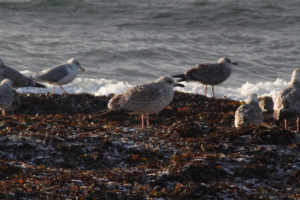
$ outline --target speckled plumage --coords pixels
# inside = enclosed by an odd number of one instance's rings
[[[273,119],[274,107],[274,103],[272,97],[266,96],[262,96],[264,97],[259,97],[258,99],[260,108],[262,109],[263,113],[264,122],[265,121],[269,121]]]
[[[172,101],[174,93],[173,88],[173,83],[168,84],[164,79],[159,79],[155,81],[155,82],[137,85],[129,89],[125,92],[121,94],[115,96],[109,101],[108,108],[111,110],[122,110],[120,109],[127,110],[133,114],[150,114],[158,112],[164,108]]]
[[[0,60],[0,81],[6,79],[10,79],[13,83],[13,87],[17,88],[22,87],[45,87],[44,85],[40,84],[29,78],[25,76],[19,72],[14,69],[10,67],[5,65],[1,59]]]
[[[239,107],[236,111],[235,114],[235,121],[234,121],[236,129],[246,125],[256,124],[260,124],[263,123],[263,113],[258,103],[257,95],[256,94],[252,94],[250,95],[249,95],[247,100],[246,103],[240,106]]]
[[[147,119],[147,124],[149,124],[148,115],[153,113],[157,113],[169,105],[173,98],[174,94],[173,88],[176,86],[180,86],[183,87],[183,85],[174,82],[172,78],[166,77],[161,77],[153,82],[134,86],[123,93],[116,95],[109,101],[108,106],[108,111],[125,110],[132,114],[142,114],[142,127],[143,125],[143,115],[147,114],[146,115]]]
[[[289,119],[295,119],[295,118],[300,116],[300,68],[294,70],[292,76],[291,81],[288,87],[282,90],[276,98],[274,108],[274,117],[276,120]]]

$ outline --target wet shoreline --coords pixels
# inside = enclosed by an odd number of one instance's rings
[[[300,150],[299,135],[287,130],[283,130],[281,122],[268,123],[258,126],[251,126],[238,130],[232,127],[234,112],[241,103],[228,99],[213,99],[198,95],[175,92],[175,96],[170,106],[158,114],[150,116],[151,128],[144,130],[140,128],[140,118],[122,113],[114,113],[101,117],[96,114],[106,108],[109,97],[101,96],[97,97],[87,94],[69,95],[21,94],[22,106],[12,115],[1,116],[0,137],[0,199],[22,198],[27,199],[62,199],[78,197],[84,199],[144,199],[148,198],[183,199],[298,199],[300,181],[299,158]],[[289,127],[295,131],[295,124],[290,121]]]

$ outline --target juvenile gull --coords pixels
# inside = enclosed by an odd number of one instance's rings
[[[33,80],[25,76],[19,72],[14,69],[10,67],[5,65],[1,59],[0,60],[0,80],[6,79],[10,79],[13,83],[13,87],[17,88],[22,87],[41,87],[45,88],[45,86],[36,82]]]
[[[287,119],[296,119],[296,122],[297,132],[299,132],[300,111],[300,68],[293,70],[293,72],[292,77],[288,87],[282,90],[276,98],[274,108],[274,117],[276,120],[280,120],[284,119],[285,129],[287,128]]]
[[[9,79],[5,79],[1,81],[0,86],[0,107],[2,111],[2,114],[5,115],[7,111],[13,111],[17,108],[19,108],[14,105],[15,100],[16,102],[20,102],[18,94],[14,91],[13,86],[13,82]]]
[[[208,63],[198,64],[193,68],[190,69],[182,74],[175,75],[172,77],[181,78],[177,81],[179,82],[184,81],[197,81],[205,85],[205,97],[207,93],[207,85],[211,85],[212,87],[212,94],[213,98],[215,97],[214,92],[214,85],[217,85],[223,82],[230,76],[232,72],[232,68],[231,65],[237,65],[237,63],[236,62],[232,62],[229,58],[223,57],[219,59],[217,63]]]
[[[274,107],[274,103],[272,97],[266,96],[262,96],[264,97],[259,97],[258,99],[260,108],[262,109],[263,113],[263,117],[264,121],[271,121],[273,119]]]
[[[235,119],[234,123],[236,128],[239,128],[246,125],[255,124],[259,124],[263,123],[263,113],[258,103],[258,99],[256,94],[250,94],[247,99],[246,103],[240,106],[239,107],[236,111],[235,114]]]
[[[62,85],[67,84],[73,81],[76,77],[78,73],[78,69],[80,69],[85,72],[85,69],[81,67],[81,66],[80,62],[73,58],[72,58],[68,60],[66,64],[65,64],[54,66],[48,69],[46,69],[38,73],[33,76],[34,80],[36,80],[42,82],[46,82],[53,85],[53,88],[52,93],[54,93],[55,87],[57,85],[59,85],[64,92],[68,94],[62,86]]]
[[[184,85],[175,82],[169,77],[161,77],[153,82],[149,83],[136,85],[130,88],[125,92],[115,96],[109,101],[108,105],[108,109],[101,111],[100,115],[106,114],[111,111],[125,110],[129,112],[129,114],[141,114],[142,128],[144,128],[144,120],[146,115],[147,128],[150,126],[149,119],[149,114],[157,113],[166,107],[172,101],[174,94],[173,88],[177,86],[184,87]]]

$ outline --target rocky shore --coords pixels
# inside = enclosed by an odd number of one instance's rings
[[[283,129],[283,125],[275,121],[257,126],[251,126],[238,130],[233,127],[233,115],[240,102],[227,99],[213,99],[198,95],[175,92],[171,105],[158,114],[150,116],[151,128],[144,130],[140,128],[140,117],[115,112],[105,116],[97,116],[98,112],[105,108],[110,97],[101,96],[97,97],[87,94],[69,95],[21,94],[22,106],[13,114],[1,116],[0,129],[0,199],[296,199],[300,199],[300,144],[299,134]],[[295,122],[289,122],[289,130],[295,130]]]

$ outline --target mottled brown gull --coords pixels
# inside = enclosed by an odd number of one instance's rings
[[[235,119],[234,123],[236,128],[239,128],[248,125],[255,124],[259,124],[263,123],[263,113],[259,105],[257,95],[255,94],[250,94],[247,99],[246,103],[240,106],[239,107],[236,111],[235,114]]]
[[[149,119],[149,114],[157,113],[169,105],[173,98],[174,94],[173,88],[177,86],[184,87],[184,85],[174,82],[172,78],[168,77],[161,77],[153,82],[149,83],[136,85],[130,88],[123,93],[116,95],[109,101],[108,105],[108,109],[101,111],[100,115],[104,115],[111,111],[125,110],[129,112],[129,114],[141,114],[142,128],[144,128],[144,120],[146,115],[147,128],[150,126]]]
[[[179,82],[184,81],[196,81],[201,83],[205,85],[205,97],[207,93],[207,85],[211,85],[212,87],[212,94],[213,98],[215,97],[214,90],[214,85],[217,85],[225,81],[230,76],[232,72],[232,68],[231,65],[237,65],[237,63],[236,62],[232,62],[229,58],[223,57],[219,59],[217,63],[206,63],[198,64],[193,68],[190,69],[182,74],[175,75],[172,77],[181,78],[177,81]]]
[[[297,132],[299,132],[300,108],[300,68],[293,70],[293,72],[292,77],[288,87],[282,90],[276,98],[274,106],[274,117],[276,120],[280,120],[284,119],[285,129],[287,128],[287,119],[296,119],[296,122]]]
[[[12,111],[12,112],[17,108],[14,104],[15,100],[17,102],[19,102],[19,98],[18,94],[14,91],[13,86],[13,82],[9,79],[5,79],[1,81],[0,86],[0,107],[2,111],[2,114],[5,115],[7,111]]]
[[[78,73],[78,69],[80,69],[85,72],[85,69],[81,67],[81,66],[80,62],[73,58],[72,58],[68,60],[66,64],[65,64],[54,66],[48,69],[46,69],[38,73],[33,76],[34,80],[42,82],[46,82],[53,85],[53,88],[52,93],[54,93],[55,87],[57,85],[59,85],[64,92],[68,94],[62,86],[71,82],[77,77]]]
[[[274,107],[274,103],[272,97],[267,96],[263,96],[258,98],[259,104],[259,105],[261,108],[263,112],[263,116],[265,122],[270,121],[273,119]]]
[[[17,88],[22,87],[41,87],[45,88],[45,86],[36,82],[33,80],[25,76],[16,70],[4,64],[2,60],[0,58],[0,80],[6,79],[10,79],[13,83],[13,87]]]

